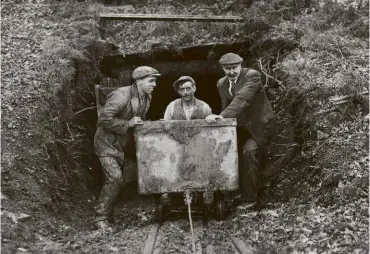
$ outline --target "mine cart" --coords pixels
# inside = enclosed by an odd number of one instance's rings
[[[236,119],[223,119],[213,124],[209,124],[204,120],[180,121],[160,121],[146,122],[141,126],[135,127],[135,138],[138,169],[138,184],[139,194],[156,195],[156,218],[158,222],[163,222],[166,211],[171,210],[171,202],[162,198],[163,194],[168,195],[191,194],[191,199],[200,201],[206,209],[214,209],[217,220],[222,220],[224,216],[224,201],[221,193],[237,190],[239,186],[237,142],[236,135]]]

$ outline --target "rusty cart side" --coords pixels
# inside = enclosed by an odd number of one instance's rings
[[[180,121],[160,121],[146,122],[141,126],[135,127],[135,138],[138,169],[138,183],[139,193],[149,195],[172,193],[185,193],[189,192],[196,193],[214,193],[222,191],[233,191],[239,189],[238,160],[236,130],[236,119],[224,119],[214,124],[209,124],[202,120]],[[216,218],[223,219],[223,210],[224,206],[222,198],[212,202],[216,210]],[[161,211],[156,213],[157,219],[163,220],[163,204],[157,202],[156,207],[156,211]]]

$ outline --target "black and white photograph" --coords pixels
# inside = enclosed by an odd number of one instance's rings
[[[250,254],[325,254],[338,253],[368,254],[369,248],[369,0],[1,0],[1,176],[0,197],[1,219],[1,253],[35,253]]]

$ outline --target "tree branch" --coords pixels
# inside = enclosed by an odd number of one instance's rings
[[[88,107],[74,113],[74,115],[76,115],[83,112],[84,111],[96,108],[96,106],[91,106],[93,107]]]
[[[261,59],[258,59],[257,61],[259,64],[260,70],[261,70],[263,74],[265,74],[267,78],[270,78],[277,82],[284,90],[285,88],[285,87],[282,83],[282,81],[280,81],[268,74],[264,69],[261,62]]]

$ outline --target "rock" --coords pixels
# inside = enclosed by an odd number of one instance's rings
[[[0,192],[0,199],[3,200],[7,199],[7,197]]]
[[[111,245],[110,250],[114,252],[118,252],[120,250],[116,247],[112,246]]]
[[[12,222],[16,224],[21,221],[21,222],[26,220],[30,218],[31,218],[31,216],[27,214],[23,213],[14,213],[5,211],[0,214],[3,214],[12,220]]]
[[[339,172],[326,172],[328,173],[324,175],[324,179],[322,181],[322,187],[337,187],[342,177],[342,174]]]

